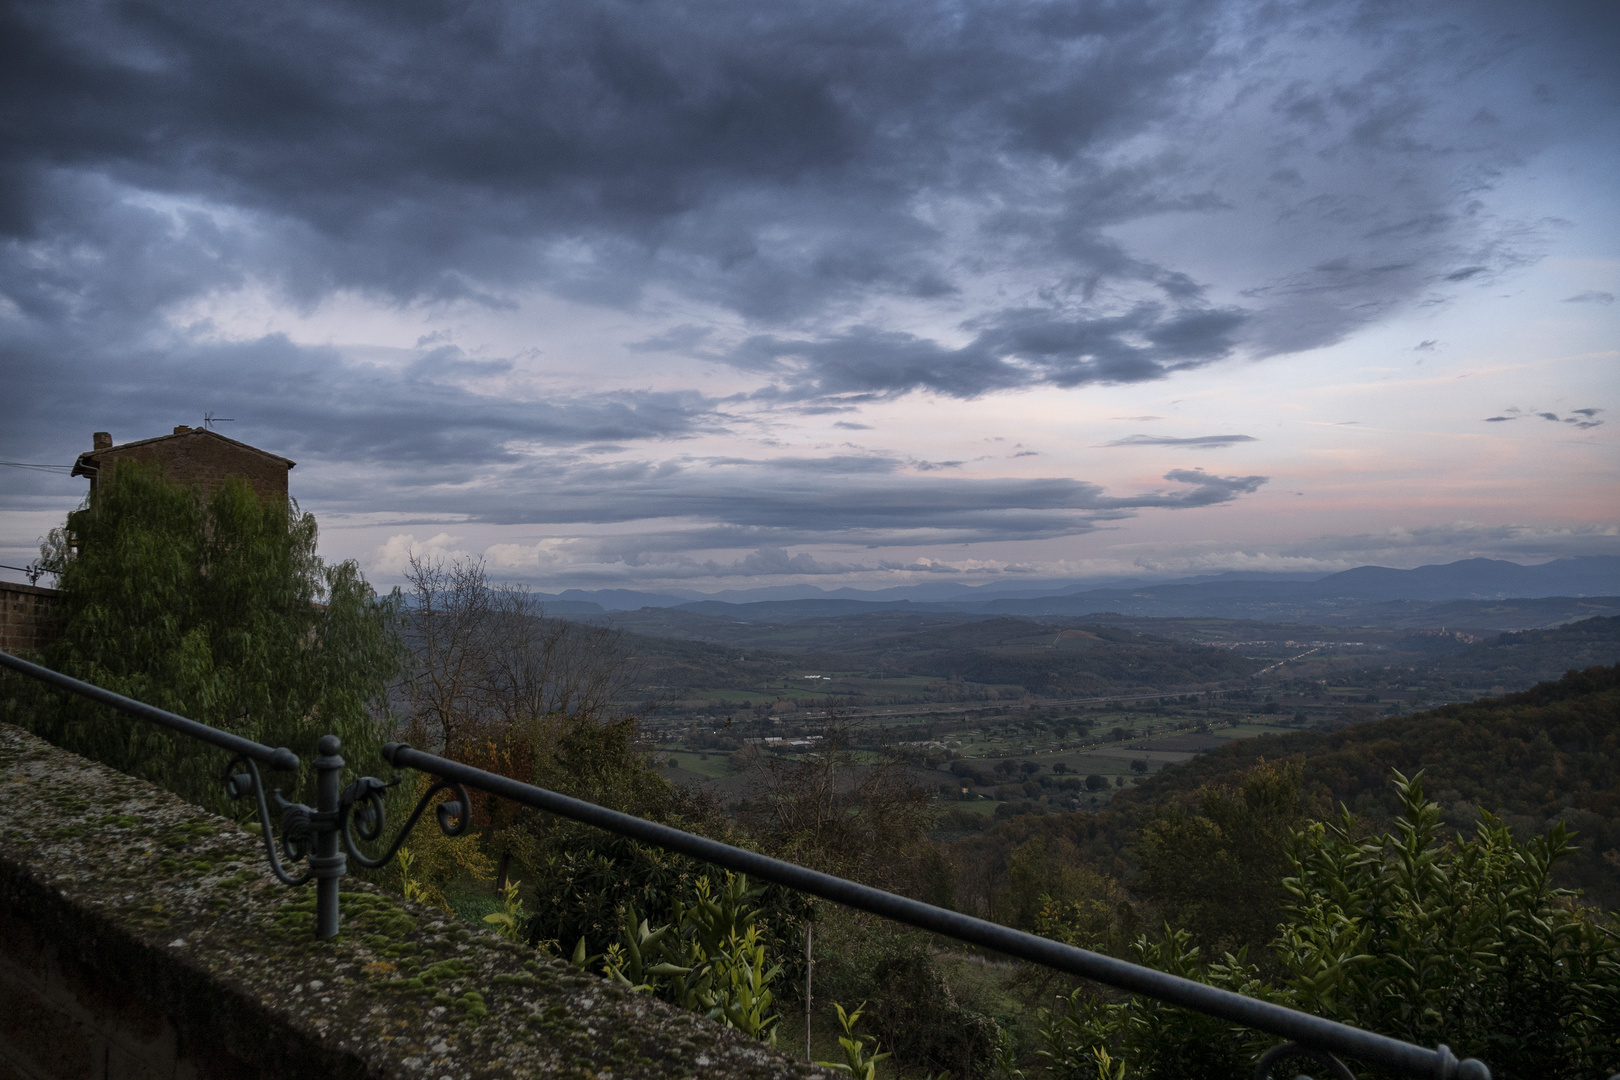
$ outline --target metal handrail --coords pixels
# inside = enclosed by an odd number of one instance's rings
[[[983,920],[590,803],[397,743],[387,743],[381,753],[395,767],[410,768],[642,842],[924,930],[1272,1034],[1309,1047],[1342,1054],[1401,1072],[1444,1080],[1489,1080],[1489,1069],[1475,1059],[1459,1062],[1445,1046],[1430,1049]]]
[[[0,651],[0,666],[11,668],[20,673],[216,746],[279,771],[296,771],[301,763],[299,757],[288,748],[273,748],[68,676]]]
[[[1350,1075],[1335,1054],[1411,1075],[1443,1080],[1490,1080],[1490,1070],[1477,1059],[1458,1060],[1445,1045],[1430,1049],[965,915],[574,798],[391,741],[382,748],[383,758],[393,767],[415,769],[437,778],[382,858],[368,858],[355,846],[353,833],[371,842],[384,832],[382,793],[389,785],[368,776],[337,789],[343,764],[336,736],[323,736],[316,759],[318,807],[312,808],[276,797],[282,808],[282,847],[292,860],[307,860],[310,869],[298,879],[284,873],[276,856],[262,787],[256,773],[227,775],[227,791],[235,798],[257,793],[265,846],[276,875],[290,885],[317,880],[317,938],[336,935],[338,882],[345,872],[345,852],[369,867],[385,863],[439,791],[450,790],[454,796],[436,809],[440,828],[448,835],[464,834],[471,820],[467,787],[936,934],[1284,1038],[1288,1043],[1265,1054],[1256,1075],[1264,1080],[1272,1064],[1291,1054],[1329,1062],[1336,1076]],[[271,749],[0,652],[0,665],[233,751],[239,760],[298,763],[291,751]]]

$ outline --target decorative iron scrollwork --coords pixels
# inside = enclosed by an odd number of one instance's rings
[[[313,880],[313,874],[308,869],[298,877],[288,873],[276,851],[275,832],[273,828],[263,782],[256,763],[246,757],[236,757],[227,768],[225,780],[226,794],[234,800],[252,797],[256,800],[257,817],[264,849],[273,873],[284,884],[295,887],[304,885]],[[299,847],[288,843],[286,837],[287,818],[286,810],[297,804],[288,804],[277,788],[273,795],[283,809],[284,848],[290,861],[297,862],[306,859],[313,851],[313,847]]]
[[[281,811],[281,842],[283,850],[289,859],[299,862],[308,858],[314,853],[316,839],[311,809],[304,804],[287,802],[275,792]]]
[[[1325,1067],[1327,1075],[1337,1080],[1356,1080],[1355,1076],[1343,1062],[1331,1053],[1299,1043],[1289,1042],[1273,1047],[1264,1054],[1256,1065],[1254,1080],[1272,1080],[1272,1072],[1278,1064],[1293,1059],[1305,1059]],[[1313,1080],[1301,1074],[1291,1076],[1285,1073],[1275,1080]]]
[[[470,798],[464,786],[458,782],[436,780],[422,796],[411,814],[384,854],[377,857],[366,856],[355,843],[356,833],[361,841],[374,842],[386,832],[386,814],[383,792],[399,782],[398,776],[387,784],[371,777],[363,777],[346,786],[340,796],[339,828],[344,849],[348,856],[363,867],[375,869],[388,863],[407,839],[417,822],[439,792],[450,791],[454,797],[438,804],[435,814],[439,828],[446,837],[454,838],[465,834],[470,826]]]
[[[256,762],[239,756],[226,769],[225,790],[232,800],[251,798],[256,802],[257,817],[264,849],[273,874],[286,885],[299,887],[330,873],[330,857],[322,860],[317,854],[320,833],[333,832],[340,838],[344,855],[370,870],[386,865],[397,853],[420,818],[440,792],[448,791],[454,797],[439,803],[434,810],[438,826],[446,837],[464,836],[470,826],[470,798],[463,784],[438,780],[424,794],[402,828],[381,856],[366,856],[356,841],[373,844],[387,832],[385,793],[399,782],[399,776],[386,783],[371,776],[358,778],[343,788],[334,811],[327,812],[286,799],[278,788],[267,794]],[[279,811],[279,830],[272,827],[271,801]],[[287,864],[306,863],[303,873],[290,873]],[[321,862],[326,874],[317,874],[313,862]]]

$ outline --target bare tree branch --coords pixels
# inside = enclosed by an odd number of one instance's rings
[[[476,734],[545,724],[557,718],[602,722],[609,718],[633,683],[636,662],[621,631],[546,617],[538,600],[524,586],[490,583],[482,560],[446,561],[412,557],[407,574],[413,595],[407,635],[414,659],[406,696],[411,716],[443,750],[450,751]]]

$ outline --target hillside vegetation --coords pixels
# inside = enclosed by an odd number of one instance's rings
[[[1522,689],[1542,681],[1557,680],[1564,672],[1620,662],[1620,617],[1599,616],[1553,628],[1506,633],[1447,655],[1427,666],[1426,673],[1471,686],[1489,682]]]
[[[1299,732],[1233,742],[1155,776],[1116,800],[1116,813],[1128,819],[1142,816],[1154,806],[1188,800],[1205,785],[1231,785],[1262,761],[1301,760],[1306,802],[1323,817],[1341,803],[1373,821],[1388,821],[1397,810],[1387,781],[1393,768],[1408,774],[1424,769],[1427,787],[1442,805],[1448,825],[1470,830],[1481,809],[1497,814],[1520,835],[1537,835],[1561,820],[1574,830],[1578,852],[1560,866],[1565,884],[1584,889],[1592,900],[1611,908],[1620,904],[1620,665],[1575,672],[1520,693],[1355,725],[1331,734]]]

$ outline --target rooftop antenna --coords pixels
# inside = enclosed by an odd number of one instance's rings
[[[46,574],[53,572],[45,569],[40,560],[36,559],[23,568],[0,563],[0,568],[21,572],[28,577],[30,585],[37,586],[39,579]]]
[[[214,430],[215,423],[234,422],[234,418],[223,418],[215,416],[211,411],[204,415],[203,423],[207,430]]]

